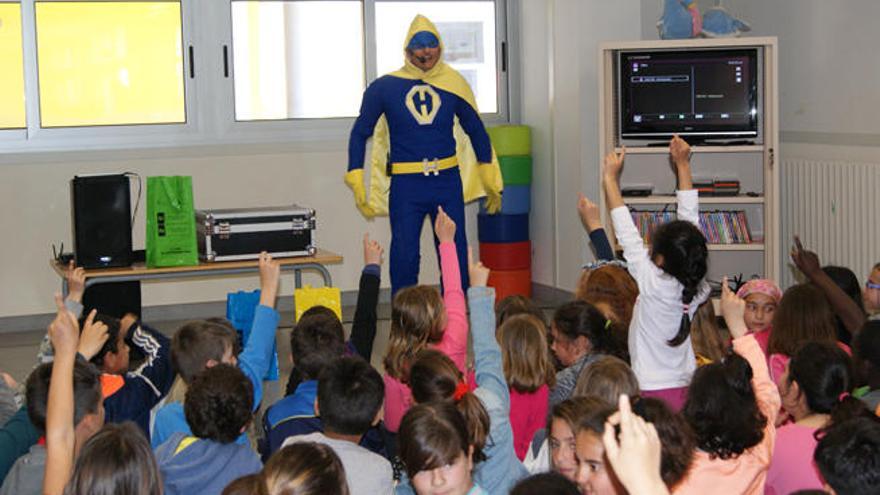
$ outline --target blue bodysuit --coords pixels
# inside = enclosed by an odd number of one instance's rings
[[[456,143],[453,133],[455,116],[469,137],[478,161],[483,164],[492,162],[492,150],[489,138],[477,111],[466,101],[457,95],[420,81],[386,75],[373,82],[365,91],[359,116],[354,124],[349,140],[349,170],[363,167],[366,142],[372,135],[379,117],[384,114],[388,123],[390,142],[389,163],[400,163],[442,160],[456,155]],[[392,176],[389,198],[389,213],[392,232],[390,251],[390,275],[393,293],[402,288],[417,284],[420,259],[420,235],[425,216],[429,214],[433,225],[439,205],[457,225],[455,238],[463,288],[468,288],[467,248],[461,175],[457,166],[429,174],[418,173],[396,174]]]

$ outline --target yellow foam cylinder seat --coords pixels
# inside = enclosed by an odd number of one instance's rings
[[[530,127],[522,125],[501,125],[488,128],[487,131],[496,153],[499,157],[508,156],[531,155],[531,150]]]

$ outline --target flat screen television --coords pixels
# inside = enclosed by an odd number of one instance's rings
[[[705,49],[620,51],[617,63],[617,71],[619,111],[618,117],[620,141],[665,140],[677,133],[692,142],[711,141],[760,141],[761,100],[758,67],[759,50],[755,48],[733,49]]]

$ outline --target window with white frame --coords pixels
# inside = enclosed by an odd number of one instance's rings
[[[25,92],[23,58],[21,13],[21,6],[19,2],[2,2],[0,6],[0,129],[18,129],[26,127],[25,106]]]
[[[374,78],[399,68],[404,62],[403,41],[412,18],[420,12],[436,23],[444,43],[444,59],[464,76],[474,90],[480,112],[497,121],[507,118],[506,83],[501,46],[506,42],[506,0],[0,0],[0,149],[58,149],[158,146],[280,140],[344,139],[358,110],[364,89]]]
[[[409,25],[415,15],[422,14],[431,20],[438,29],[444,48],[443,59],[459,72],[470,85],[475,95],[479,110],[483,113],[496,113],[498,109],[496,38],[496,22],[495,1],[478,1],[447,2],[439,1],[380,1],[376,3],[376,42],[377,72],[383,74],[398,69],[403,63],[404,40]]]
[[[106,2],[55,2],[37,1],[35,5],[37,64],[39,83],[40,123],[43,128],[86,126],[185,123],[182,32],[180,3],[168,1]]]
[[[365,83],[364,44],[362,6],[361,1],[276,1],[266,2],[233,0],[232,5],[233,55],[235,107],[236,120],[347,117],[356,115]]]

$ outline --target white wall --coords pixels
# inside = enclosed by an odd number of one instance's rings
[[[875,0],[849,0],[845,2],[831,2],[820,0],[729,0],[724,2],[725,8],[733,15],[746,21],[752,28],[748,36],[775,36],[779,38],[780,122],[781,141],[786,142],[802,142],[837,145],[880,146],[880,119],[876,118],[880,104],[880,66],[877,55],[876,25],[880,14],[880,3]],[[646,39],[657,39],[656,21],[662,13],[662,0],[642,0],[642,36]],[[705,1],[700,3],[703,12],[715,2]]]
[[[578,190],[597,199],[599,170],[598,141],[598,45],[604,41],[640,39],[640,2],[636,0],[609,2],[571,0],[521,0],[520,32],[522,75],[522,121],[533,129],[533,156],[535,168],[532,196],[531,232],[533,247],[533,280],[538,283],[573,291],[580,273],[579,267],[593,256],[586,246],[585,236],[575,209]]]
[[[731,14],[746,21],[752,28],[749,36],[777,36],[779,43],[780,161],[797,159],[880,164],[880,121],[877,117],[880,106],[880,66],[877,54],[876,26],[880,13],[880,3],[875,0],[849,0],[845,2],[830,2],[819,0],[728,0],[723,3]],[[642,0],[642,35],[647,39],[657,39],[656,21],[662,13],[662,0]],[[795,198],[783,189],[780,193],[783,212],[788,208],[799,208]],[[835,259],[832,253],[824,253],[822,262],[849,265],[848,260]],[[780,247],[782,259],[787,259],[788,239],[783,238]],[[866,275],[867,268],[852,266],[860,278]],[[880,259],[877,244],[864,248],[873,250],[874,258]],[[715,2],[704,2],[700,5],[704,11]],[[857,214],[873,216],[876,212],[864,211]],[[815,231],[822,232],[822,225],[816,225]],[[785,272],[791,267],[783,266]]]
[[[336,286],[348,291],[356,289],[361,262],[360,237],[367,231],[387,245],[390,234],[386,217],[368,223],[356,212],[349,189],[341,182],[346,160],[344,132],[337,141],[300,146],[219,147],[148,151],[0,156],[0,223],[6,232],[0,245],[0,317],[51,313],[51,294],[59,289],[59,280],[48,266],[52,242],[70,246],[69,180],[76,174],[130,171],[143,175],[193,175],[196,208],[240,207],[297,203],[317,209],[319,246],[343,254],[346,263],[329,267]],[[535,170],[532,196],[531,235],[533,246],[533,281],[572,291],[584,260],[590,256],[575,208],[577,191],[598,197],[597,60],[598,44],[603,41],[641,38],[641,2],[637,0],[609,2],[573,0],[510,0],[519,13],[511,30],[516,31],[520,72],[518,103],[522,122],[532,127]],[[144,306],[215,301],[224,300],[226,292],[256,286],[255,276],[168,283],[144,283]],[[436,283],[438,275],[427,225],[422,238],[422,282]],[[472,245],[477,243],[474,206],[468,208],[468,235]],[[143,247],[143,205],[136,226],[135,247]],[[292,293],[292,280],[283,281],[282,294]],[[306,276],[305,282],[320,285],[319,276]],[[382,283],[387,286],[387,266]]]
[[[347,290],[356,290],[363,256],[360,241],[363,233],[368,232],[387,247],[390,234],[387,217],[368,222],[355,209],[350,190],[341,182],[347,158],[345,139],[331,143],[316,143],[307,148],[273,147],[218,147],[161,151],[44,154],[37,156],[0,156],[0,196],[3,206],[0,210],[0,224],[4,230],[0,247],[0,317],[50,313],[53,307],[52,294],[60,289],[59,279],[48,266],[52,243],[64,242],[65,250],[71,246],[69,180],[76,174],[131,171],[143,175],[193,175],[195,208],[267,206],[296,203],[317,209],[319,247],[341,253],[346,263],[329,267],[335,285]],[[227,291],[257,288],[257,278],[244,276],[172,283],[143,283],[143,306],[226,300]],[[438,272],[427,225],[423,231],[421,279],[427,283],[438,283]],[[142,204],[136,227],[135,246],[143,248],[143,217],[145,208]],[[470,240],[475,243],[475,210],[471,206],[468,222]],[[292,294],[292,277],[283,277],[282,294]],[[320,275],[305,275],[305,282],[321,286]],[[383,277],[383,285],[388,286],[387,265]]]

